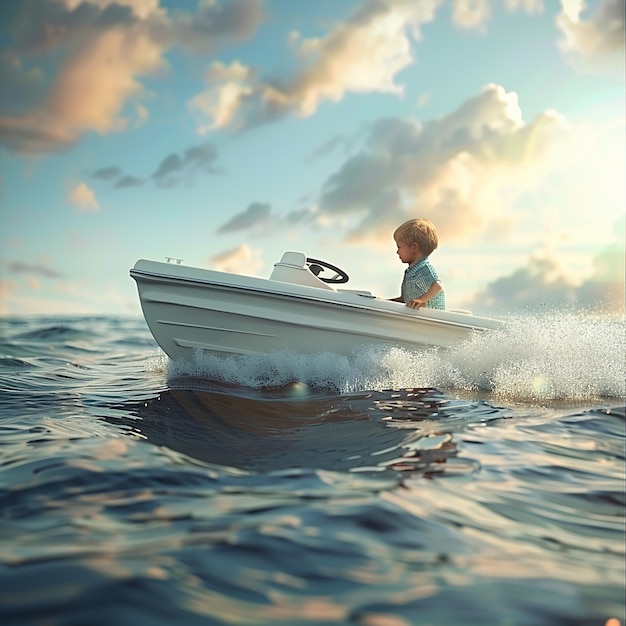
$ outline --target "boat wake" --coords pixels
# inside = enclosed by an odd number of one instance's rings
[[[510,401],[532,402],[597,400],[603,398],[624,398],[626,371],[623,356],[626,350],[623,320],[572,315],[509,318],[504,328],[488,333],[478,333],[465,342],[452,348],[407,349],[362,347],[348,357],[328,352],[315,355],[306,355],[283,351],[268,355],[219,357],[196,353],[194,362],[168,361],[168,377],[195,376],[255,388],[281,387],[297,382],[293,389],[327,389],[343,393],[411,387],[435,387],[439,389],[474,392],[482,391]]]

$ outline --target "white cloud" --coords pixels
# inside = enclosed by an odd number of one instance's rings
[[[499,5],[492,0],[454,0],[452,6],[452,18],[455,25],[461,28],[472,29],[482,32],[486,32],[486,25],[492,15],[494,3],[497,7]],[[544,11],[543,0],[505,0],[506,9],[512,12],[522,10],[529,14],[538,14]]]
[[[164,68],[160,47],[147,37],[131,31],[113,30],[103,33],[67,60],[57,77],[48,100],[48,116],[70,132],[78,134],[90,129],[104,133],[124,129],[127,121],[119,115],[126,101],[143,89],[135,76],[149,74]]]
[[[210,51],[222,42],[249,36],[262,19],[259,0],[233,0],[221,3],[209,0],[200,3],[194,16],[179,10],[171,15],[154,0],[99,0],[87,3],[76,0],[38,0],[21,4],[8,27],[11,45],[0,52],[0,67],[3,77],[3,88],[0,100],[0,140],[8,149],[22,153],[39,153],[63,150],[77,142],[85,132],[93,131],[103,134],[124,130],[134,113],[125,109],[133,99],[146,97],[142,79],[168,70],[165,54],[175,45],[190,50]],[[50,82],[36,66],[45,63],[54,67]],[[147,117],[147,108],[136,104],[135,118],[139,123]]]
[[[489,18],[490,14],[490,4],[489,0],[454,0],[453,5],[453,22],[458,26],[465,28],[482,28]]]
[[[145,123],[149,116],[149,112],[147,108],[140,104],[135,105],[135,126],[140,126]]]
[[[245,128],[294,114],[304,117],[312,115],[322,103],[329,101],[337,102],[349,93],[365,93],[378,92],[402,94],[404,88],[396,82],[396,75],[413,62],[412,41],[419,38],[421,25],[433,20],[439,0],[398,0],[392,1],[371,0],[359,6],[346,22],[338,23],[324,37],[303,39],[296,33],[291,33],[290,41],[301,64],[290,80],[262,80],[248,67],[235,63],[228,68],[214,63],[209,73],[210,88],[191,99],[188,106],[208,117],[208,123],[201,124],[200,131],[218,128]]]
[[[588,268],[584,272],[571,261],[581,261],[581,253],[575,248],[568,251],[567,243],[550,240],[541,247],[534,250],[525,260],[521,259],[506,273],[502,273],[464,301],[462,305],[478,311],[488,313],[527,310],[531,311],[569,308],[606,313],[624,314],[625,306],[625,214],[613,224],[614,239],[589,259]]]
[[[68,200],[81,212],[96,212],[100,207],[93,190],[88,187],[86,183],[82,182],[72,188],[68,194]]]
[[[372,125],[363,149],[349,158],[325,183],[319,204],[319,213],[333,220],[349,218],[353,221],[350,237],[353,241],[389,240],[389,228],[417,214],[433,219],[445,241],[471,241],[472,237],[494,228],[504,234],[516,218],[510,210],[545,175],[551,154],[565,128],[564,120],[557,113],[546,111],[530,123],[524,122],[516,94],[496,85],[488,85],[476,96],[467,100],[449,115],[423,123],[413,119],[391,118],[379,120]]]
[[[61,60],[48,90],[42,87],[41,102],[26,111],[0,116],[0,138],[8,148],[21,152],[42,152],[59,150],[72,144],[86,131],[106,133],[122,130],[127,123],[122,113],[126,101],[142,92],[142,87],[137,78],[164,69],[165,65],[161,57],[162,49],[150,36],[130,12],[124,12],[121,5],[112,5],[115,9],[102,13],[109,3],[103,1],[98,9],[93,6],[80,12],[69,4],[65,13],[45,1],[33,15],[34,23],[29,31],[16,35],[16,50],[10,52],[14,55],[21,54],[20,44],[30,56],[37,57],[45,52],[55,53]],[[105,20],[105,15],[109,17],[107,28],[97,27],[98,19]]]
[[[199,133],[226,128],[239,130],[274,121],[289,115],[307,117],[315,113],[323,103],[341,101],[347,94],[379,92],[402,95],[405,87],[397,81],[398,74],[414,62],[413,43],[421,37],[421,27],[434,19],[442,0],[371,0],[359,5],[346,21],[334,25],[325,35],[315,38],[305,38],[295,31],[288,33],[288,45],[299,65],[291,77],[285,78],[260,77],[254,69],[235,61],[228,67],[216,62],[210,67],[207,77],[210,87],[189,100],[188,107],[200,117]],[[582,18],[583,0],[561,0],[564,8],[557,20],[557,25],[565,36],[562,46],[565,51],[592,56],[615,50],[623,50],[624,32],[623,0],[604,0],[596,16],[587,22]],[[452,20],[459,27],[484,31],[494,8],[491,0],[454,0],[452,7]],[[545,9],[542,0],[506,0],[506,8],[510,11],[523,10],[527,13],[541,13]]]
[[[588,18],[585,11],[587,6],[584,0],[561,0],[562,9],[557,18],[556,23],[563,36],[559,46],[569,59],[586,70],[605,71],[617,71],[619,77],[623,78],[624,66],[625,31],[624,0],[601,0],[595,13]]]
[[[538,13],[542,13],[544,10],[544,5],[542,0],[506,0],[506,4],[507,8],[511,11],[517,11],[521,6],[528,14]]]
[[[260,258],[262,252],[254,250],[245,244],[242,244],[235,248],[211,257],[210,262],[214,268],[218,271],[248,275],[257,275],[263,266],[263,264]]]
[[[485,311],[545,310],[574,307],[580,310],[620,313],[624,313],[624,236],[622,231],[621,239],[608,246],[594,258],[593,271],[588,277],[572,277],[555,251],[539,250],[530,256],[526,265],[520,267],[511,273],[492,281],[466,305],[472,308]]]
[[[253,92],[253,88],[246,85],[252,73],[250,69],[236,61],[228,67],[219,62],[215,62],[210,66],[207,76],[210,81],[219,85],[197,95],[188,102],[188,106],[191,111],[196,111],[209,120],[209,124],[200,124],[199,131],[201,135],[217,128],[224,128],[232,125],[245,97],[250,96]]]

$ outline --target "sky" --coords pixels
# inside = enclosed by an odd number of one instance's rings
[[[625,151],[624,0],[144,0],[2,0],[0,10],[0,315],[41,314],[140,315],[139,299],[129,270],[138,259],[178,258],[188,265],[267,278],[285,250],[296,250],[339,266],[351,276],[347,288],[366,289],[383,298],[398,297],[405,267],[397,257],[392,231],[414,216],[430,219],[439,232],[439,247],[430,257],[444,285],[448,307],[489,314],[571,309],[611,314],[624,312]]]

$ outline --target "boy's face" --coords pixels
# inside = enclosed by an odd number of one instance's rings
[[[422,257],[417,243],[410,244],[405,242],[396,240],[397,249],[397,253],[401,261],[410,265],[421,259]]]

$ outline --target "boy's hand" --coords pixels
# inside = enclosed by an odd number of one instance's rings
[[[406,303],[406,304],[409,308],[416,309],[426,306],[426,300],[419,298],[415,299],[413,299]]]

